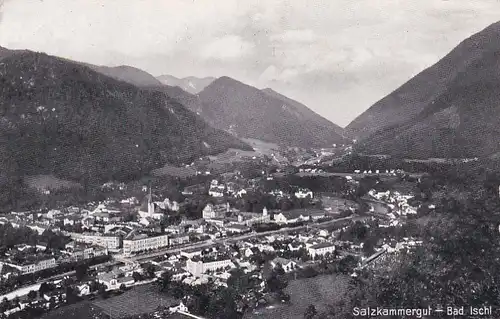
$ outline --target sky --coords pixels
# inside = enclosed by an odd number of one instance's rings
[[[463,40],[500,19],[500,0],[211,0],[0,0],[0,45],[12,49],[30,49],[89,63],[112,66],[125,64],[140,68],[156,76],[170,74],[178,77],[193,76],[229,76],[259,88],[270,87],[305,104],[316,112],[335,123],[344,126],[380,99],[394,90],[422,70],[436,62]]]

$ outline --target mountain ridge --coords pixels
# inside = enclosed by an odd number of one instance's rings
[[[142,89],[134,85],[114,79],[80,63],[42,53],[23,51],[2,58],[2,67],[5,72],[0,73],[0,164],[3,176],[17,176],[47,174],[69,179],[90,182],[133,179],[167,163],[180,163],[196,157],[222,152],[230,148],[251,149],[248,145],[224,132],[213,128],[174,99],[159,91]]]
[[[330,147],[334,144],[345,143],[346,139],[337,133],[341,128],[318,115],[304,105],[274,91],[263,91],[224,75],[214,81],[198,94],[199,103],[196,107],[200,109],[199,113],[210,124],[215,127],[232,133],[239,137],[251,138],[286,146],[317,147]],[[307,115],[307,119],[303,119],[304,115]]]
[[[448,54],[432,66],[423,71],[373,106],[347,127],[353,132],[362,133],[360,143],[355,146],[357,150],[367,153],[389,154],[414,158],[426,158],[430,157],[453,158],[487,157],[500,152],[500,145],[495,141],[500,138],[499,121],[500,81],[500,43],[496,40],[500,35],[500,22],[491,25],[463,41]],[[362,126],[367,127],[372,124],[371,132],[359,130]],[[386,118],[389,119],[376,125],[377,119]]]

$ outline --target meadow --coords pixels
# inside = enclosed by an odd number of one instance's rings
[[[245,316],[246,319],[302,319],[304,312],[309,305],[315,305],[318,312],[327,311],[327,306],[341,300],[345,293],[348,286],[349,277],[341,275],[324,275],[316,277],[301,279],[290,281],[286,291],[291,297],[291,301],[289,305],[285,305],[279,304],[258,310]]]

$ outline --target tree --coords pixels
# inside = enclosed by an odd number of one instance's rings
[[[121,292],[122,290],[122,292],[126,291],[127,288],[125,284],[122,283],[119,288]]]
[[[134,271],[132,275],[133,278],[135,282],[138,282],[143,280],[143,276],[138,272],[136,272]]]
[[[38,294],[37,293],[36,291],[32,290],[28,293],[28,297],[31,301],[32,300],[36,299]]]
[[[315,306],[311,304],[306,309],[304,313],[304,319],[312,319],[316,316],[317,312],[316,308]]]
[[[486,305],[496,308],[500,306],[500,291],[495,283],[500,281],[497,263],[497,259],[500,254],[500,246],[497,227],[500,222],[500,209],[498,201],[491,201],[487,198],[470,198],[462,203],[452,200],[446,200],[436,210],[439,215],[432,224],[427,227],[422,234],[424,245],[394,261],[389,276],[376,275],[361,283],[360,290],[366,294],[362,300],[368,300],[370,305],[384,304],[384,306],[413,307],[425,307],[437,304],[455,306],[467,304],[478,307]]]
[[[75,275],[78,281],[79,281],[83,280],[86,276],[89,268],[87,264],[78,264],[75,268]]]
[[[109,292],[107,290],[105,285],[104,284],[100,284],[98,290],[98,294],[104,298],[107,298],[109,296]]]
[[[162,274],[159,281],[160,287],[160,291],[163,292],[168,290],[169,289],[170,289],[172,281],[172,273],[168,271],[166,271],[162,273]]]

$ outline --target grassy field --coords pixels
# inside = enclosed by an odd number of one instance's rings
[[[62,318],[81,319],[104,319],[108,316],[98,308],[87,301],[79,303],[67,306],[51,311],[40,318],[43,319],[58,319]]]
[[[26,176],[23,181],[30,187],[38,189],[54,189],[68,188],[81,187],[81,185],[77,183],[60,179],[57,178],[51,175],[35,175],[31,176]]]
[[[153,170],[151,173],[155,176],[170,176],[184,178],[188,177],[193,176],[196,174],[196,170],[194,168],[190,167],[178,167],[167,164],[161,168]]]
[[[318,312],[325,311],[327,306],[341,300],[348,286],[349,278],[345,276],[329,275],[327,276],[320,276],[312,278],[302,279],[291,281],[286,289],[287,293],[291,295],[291,301],[290,305],[277,305],[266,308],[245,316],[246,319],[302,319],[305,309],[311,304],[315,305]]]
[[[143,286],[138,286],[118,296],[114,296],[107,299],[93,301],[95,302],[92,303],[102,311],[114,318],[121,318],[130,315],[137,315],[154,312],[158,307],[165,306],[169,306],[175,303],[175,299],[162,295],[156,291],[156,287],[149,285],[145,285]]]
[[[242,140],[248,144],[258,153],[263,154],[270,155],[276,151],[277,150],[279,150],[279,146],[277,144],[266,142],[260,140],[248,138],[243,138]]]
[[[321,197],[322,204],[324,208],[331,208],[331,212],[338,212],[349,209],[349,207],[353,207],[356,208],[360,205],[355,202],[351,200],[343,199],[339,197],[323,195]]]

